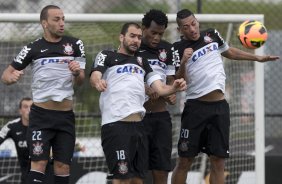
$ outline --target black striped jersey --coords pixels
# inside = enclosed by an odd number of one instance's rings
[[[46,41],[43,37],[34,41],[23,47],[19,54],[16,56],[11,64],[16,70],[21,70],[30,65],[32,70],[32,86],[31,84],[33,99],[34,102],[43,102],[51,100],[54,101],[61,101],[65,99],[71,100],[74,93],[73,88],[73,81],[72,83],[73,76],[71,72],[68,67],[68,63],[73,60],[79,62],[81,69],[85,69],[85,55],[84,46],[82,41],[72,37],[63,36],[61,40],[55,43]]]
[[[17,119],[10,121],[5,125],[4,125],[0,131],[0,146],[6,139],[10,138],[14,141],[18,157],[19,162],[21,167],[27,167],[29,163],[29,152],[27,144],[27,140],[26,136],[27,130],[27,126],[24,126],[20,118],[17,118]]]
[[[131,56],[120,53],[114,51],[104,50],[97,55],[93,64],[91,72],[95,71],[99,71],[103,74],[102,78],[106,81],[107,85],[107,89],[101,93],[100,98],[100,108],[102,115],[102,125],[118,121],[134,113],[140,113],[143,115],[145,114],[145,110],[143,106],[145,99],[145,93],[144,80],[148,83],[149,87],[155,80],[160,80],[161,78],[158,74],[153,71],[148,62],[139,56]]]
[[[229,49],[228,45],[221,36],[217,30],[213,29],[209,29],[200,32],[200,38],[196,41],[192,41],[183,39],[173,44],[174,48],[174,54],[176,67],[176,71],[180,65],[180,61],[186,48],[192,48],[193,52],[192,56],[188,59],[185,72],[186,72],[187,81],[186,99],[195,99],[205,95],[217,89],[218,89],[225,93],[225,81],[226,77],[223,64],[221,53]]]

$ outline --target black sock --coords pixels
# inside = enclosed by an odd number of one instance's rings
[[[55,184],[69,184],[69,175],[54,175],[55,177]]]
[[[28,184],[39,184],[43,183],[45,176],[45,174],[41,172],[33,170],[30,170],[28,176],[27,180]]]

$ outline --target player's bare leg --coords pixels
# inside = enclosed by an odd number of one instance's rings
[[[45,176],[45,172],[46,166],[48,162],[47,160],[42,160],[40,161],[31,161],[31,169],[28,176],[27,182],[30,184],[41,183],[39,182],[43,183],[44,181]]]
[[[210,184],[224,184],[224,178],[225,180],[224,171],[224,167],[225,165],[224,160],[225,162],[224,158],[214,157],[216,156],[210,156],[211,167],[210,176]]]
[[[189,158],[179,157],[177,160],[177,162],[172,174],[171,184],[184,184],[186,180],[188,172],[189,171],[194,159],[195,158]]]
[[[140,178],[134,177],[136,178],[133,178],[130,182],[130,184],[143,184],[143,180]]]
[[[43,160],[39,161],[31,161],[31,170],[40,171],[38,172],[45,173],[45,171],[48,161],[46,160]]]
[[[153,184],[167,184],[168,174],[168,172],[164,171],[154,170],[152,171],[153,179]]]
[[[115,184],[143,184],[143,180],[139,178],[135,178],[131,179],[121,179],[123,180],[118,179],[114,179],[112,183]]]
[[[57,161],[54,160],[54,170],[55,180],[55,184],[59,183],[61,184],[65,184],[69,183],[70,167],[68,164],[65,164],[61,162]]]

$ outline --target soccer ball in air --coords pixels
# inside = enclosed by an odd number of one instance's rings
[[[242,45],[247,48],[251,49],[255,49],[261,47],[266,41],[268,36],[267,31],[265,27],[261,22],[253,20],[248,20],[244,22],[239,26],[238,37]]]

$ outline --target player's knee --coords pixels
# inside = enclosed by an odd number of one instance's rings
[[[214,157],[216,156],[211,156],[210,158],[211,166],[211,170],[216,172],[217,171],[224,171],[225,163],[225,162],[224,158]]]
[[[38,171],[42,173],[45,173],[46,166],[48,161],[46,160],[43,160],[39,161],[32,161],[31,164],[31,170]]]
[[[55,175],[68,175],[70,172],[70,167],[69,165],[58,161],[54,161],[54,171]]]
[[[187,171],[190,169],[191,165],[193,162],[194,158],[186,158],[180,157],[177,162],[177,169]]]

